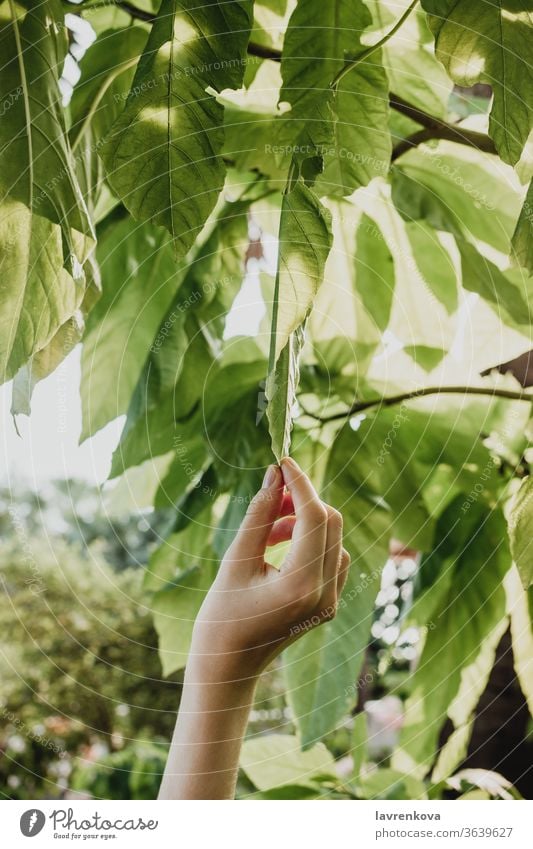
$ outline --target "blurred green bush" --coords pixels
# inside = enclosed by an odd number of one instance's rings
[[[77,547],[39,532],[28,534],[14,512],[12,517],[16,532],[0,549],[0,629],[3,636],[0,653],[0,748],[4,756],[0,761],[0,790],[9,798],[53,798],[65,795],[71,788],[111,798],[122,798],[121,764],[146,763],[146,774],[138,770],[125,798],[143,798],[156,795],[161,769],[179,701],[179,682],[162,679],[155,632],[141,589],[142,570],[114,571],[95,555],[83,557]],[[106,786],[93,780],[95,765],[109,757],[117,767]],[[142,761],[148,745],[152,755]]]

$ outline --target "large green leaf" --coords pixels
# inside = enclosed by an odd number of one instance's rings
[[[502,164],[497,169],[495,157],[448,142],[440,142],[436,148],[423,148],[406,153],[392,170],[392,197],[397,208],[408,221],[423,220],[436,229],[449,231],[458,236],[477,239],[491,245],[503,253],[508,253],[509,245],[520,209],[522,193],[513,172]]]
[[[94,245],[92,227],[76,178],[67,138],[58,84],[67,47],[61,3],[51,0],[36,5],[30,4],[27,12],[22,5],[4,4],[4,10],[12,12],[12,20],[3,19],[0,31],[2,114],[0,125],[0,193],[2,201],[0,212],[0,247],[2,276],[5,283],[0,289],[0,382],[9,379],[35,354],[45,348],[82,303],[88,282],[83,268]]]
[[[502,158],[512,165],[517,163],[533,126],[533,12],[529,4],[519,0],[422,0],[422,5],[429,14],[429,23],[435,35],[437,56],[443,63],[454,82],[463,86],[471,86],[479,81],[490,84],[495,95],[490,118],[489,131]]]
[[[164,675],[166,676],[185,666],[190,646],[194,622],[207,592],[213,580],[216,570],[214,562],[206,560],[201,566],[196,565],[184,570],[175,578],[175,587],[158,591],[154,596],[151,603],[154,619],[154,623],[159,639],[159,653]],[[175,553],[179,555],[179,550]]]
[[[519,217],[512,241],[514,252],[514,258],[518,264],[522,266],[528,270],[530,274],[533,274],[533,181],[529,187],[527,195]]]
[[[523,480],[510,505],[508,522],[512,556],[519,572],[523,586],[527,590],[533,583],[533,479],[529,476]]]
[[[394,293],[395,278],[394,261],[380,228],[369,216],[363,215],[357,231],[357,239],[355,255],[356,273],[356,288],[367,311],[372,317],[380,330],[384,331],[388,326]]]
[[[335,765],[333,757],[326,747],[320,743],[309,750],[302,753],[299,739],[293,735],[279,734],[270,734],[249,739],[244,742],[241,754],[240,765],[254,785],[260,790],[266,791],[282,785],[306,784],[315,777],[328,775],[335,777]]]
[[[110,128],[121,112],[126,101],[139,57],[146,43],[148,32],[143,26],[129,26],[122,28],[105,30],[89,48],[80,61],[81,78],[75,86],[70,104],[71,125],[69,135],[87,205],[95,222],[104,216],[117,201],[104,183],[105,172],[98,150]]]
[[[8,5],[13,19],[4,23],[0,31],[0,50],[2,57],[1,82],[3,97],[3,113],[0,125],[0,191],[3,197],[7,196],[26,205],[34,213],[60,225],[68,248],[80,262],[70,233],[71,228],[92,237],[93,232],[75,175],[71,154],[65,131],[64,111],[61,106],[58,84],[68,46],[62,4],[57,0],[45,0],[36,4],[28,2],[25,14],[23,8],[10,0]]]
[[[134,389],[140,377],[148,352],[183,275],[183,268],[176,265],[170,238],[163,230],[149,223],[139,224],[128,217],[118,221],[110,221],[100,235],[97,251],[103,282],[103,295],[90,314],[83,343],[81,392],[83,425],[81,439],[89,437],[110,421],[126,412]]]
[[[273,304],[269,372],[266,389],[268,404],[267,413],[269,421],[273,452],[278,460],[288,453],[290,445],[291,413],[294,402],[298,380],[298,360],[303,339],[301,326],[309,315],[315,296],[323,278],[325,264],[331,245],[330,214],[311,191],[299,179],[283,197],[279,230],[279,256]]]
[[[529,330],[531,323],[531,313],[529,305],[531,292],[531,287],[527,278],[518,270],[505,274],[492,262],[478,252],[474,246],[460,240],[459,245],[462,263],[462,281],[465,289],[476,292],[488,302],[495,311],[502,322]]]
[[[390,137],[388,129],[388,93],[387,78],[378,54],[362,61],[341,80],[335,92],[329,87],[345,62],[362,52],[360,35],[371,22],[371,15],[362,0],[339,0],[326,4],[313,0],[300,0],[290,19],[284,42],[282,64],[283,85],[280,92],[280,101],[289,103],[292,109],[282,117],[283,125],[279,138],[286,145],[293,146],[291,153],[299,163],[309,158],[323,160],[325,170],[318,189],[320,194],[347,195],[360,186],[365,185],[376,175],[386,173],[390,156]]]
[[[431,557],[435,583],[425,593],[434,597],[428,618],[420,619],[421,607],[415,620],[419,626],[427,630],[422,655],[412,677],[400,745],[393,758],[393,767],[421,776],[426,774],[433,760],[440,730],[461,687],[465,670],[477,661],[495,630],[501,633],[501,623],[505,616],[505,594],[502,581],[511,563],[506,543],[505,524],[501,511],[489,509],[480,503],[473,504],[466,517],[462,510],[461,496],[448,509],[440,520],[437,541]],[[479,684],[480,675],[487,679],[491,666],[491,653],[486,653],[483,671],[478,668],[475,680]]]
[[[112,127],[102,151],[110,183],[134,217],[165,226],[171,234],[177,254],[182,257],[192,245],[213,208],[224,182],[225,170],[221,155],[223,144],[223,107],[207,89],[239,88],[243,80],[246,47],[251,25],[252,1],[248,0],[230,3],[214,2],[200,6],[192,0],[163,0],[144,52],[139,63],[124,111]]]
[[[518,570],[513,566],[507,574],[504,582],[506,591],[511,628],[512,644],[514,667],[523,693],[527,701],[531,715],[533,715],[533,588],[524,591]]]

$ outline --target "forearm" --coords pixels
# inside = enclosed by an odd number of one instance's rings
[[[257,675],[238,679],[221,664],[193,658],[187,667],[179,713],[159,794],[159,799],[234,799],[240,751],[257,683]]]

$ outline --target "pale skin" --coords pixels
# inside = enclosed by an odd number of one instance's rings
[[[340,513],[320,500],[309,478],[292,459],[284,459],[280,465],[268,468],[262,488],[253,499],[234,541],[226,553],[216,578],[204,601],[195,623],[179,712],[159,795],[160,799],[234,799],[240,751],[259,675],[283,648],[311,628],[333,617],[348,573],[349,556],[342,544],[342,518]],[[291,546],[280,571],[268,564],[268,546],[291,539]]]

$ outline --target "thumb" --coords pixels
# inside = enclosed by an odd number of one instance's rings
[[[266,472],[262,487],[249,504],[247,511],[236,536],[230,548],[232,558],[243,560],[256,557],[263,558],[272,528],[280,513],[283,499],[284,482],[281,470],[278,465],[270,465]]]

